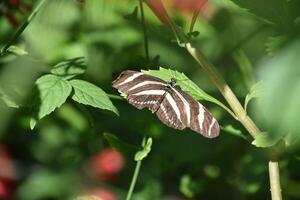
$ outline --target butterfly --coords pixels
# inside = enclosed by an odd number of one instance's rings
[[[136,71],[126,70],[121,73],[117,79],[113,81],[113,87],[117,89],[122,95],[126,97],[127,101],[135,107],[139,109],[148,108],[151,112],[156,114],[160,121],[172,128],[181,130],[187,128],[189,128],[194,131],[201,134],[206,137],[211,138],[217,137],[219,134],[219,125],[217,121],[205,107],[180,88],[176,83],[177,79],[173,78],[168,82],[156,77]]]

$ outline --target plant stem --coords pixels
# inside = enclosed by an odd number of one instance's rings
[[[142,160],[138,160],[140,161],[137,161],[133,176],[130,186],[129,190],[127,194],[126,200],[130,200],[132,196],[134,188],[135,188],[136,183],[140,170],[142,162]],[[142,142],[142,147],[144,147],[146,143],[146,138],[144,135]]]
[[[129,190],[127,194],[126,200],[130,200],[132,196],[135,185],[137,180],[138,174],[139,174],[142,162],[143,161],[137,161],[134,173],[130,186]]]
[[[204,69],[226,100],[238,119],[244,126],[251,135],[253,137],[255,137],[260,131],[253,121],[252,120],[247,114],[243,107],[231,89],[223,78],[212,64],[207,60],[203,54],[194,47],[193,47],[191,43],[187,43],[186,48],[188,51],[194,58],[202,67]]]
[[[226,100],[239,120],[247,130],[253,138],[261,132],[250,117],[249,117],[237,98],[229,86],[217,70],[206,58],[203,54],[194,47],[193,47],[191,43],[187,43],[186,48],[188,51],[207,73]],[[282,200],[281,190],[280,185],[280,176],[279,171],[278,162],[269,161],[269,168],[270,180],[271,192],[272,200]]]
[[[148,37],[147,32],[145,20],[143,4],[143,0],[139,0],[139,5],[141,14],[141,18],[143,33],[144,35],[144,39],[145,55],[148,62],[150,58],[149,53]],[[127,194],[126,200],[130,200],[132,196],[134,188],[135,188],[136,183],[140,170],[142,162],[142,160],[138,160],[140,161],[137,161],[133,176],[128,193]],[[142,142],[142,146],[143,148],[146,143],[146,138],[144,135]]]
[[[34,18],[42,6],[46,1],[47,0],[41,0],[32,12],[28,17],[26,21],[21,25],[13,36],[2,48],[0,52],[0,56],[2,56],[6,54],[10,46],[13,45],[20,36],[24,31],[29,24]]]
[[[148,37],[146,25],[144,13],[143,2],[143,0],[139,0],[139,3],[141,15],[142,28],[143,30],[144,38],[145,54],[146,58],[149,62],[150,57],[149,54],[149,50]]]
[[[270,188],[272,199],[273,200],[282,200],[281,188],[280,184],[280,180],[279,167],[278,162],[270,161],[269,162],[269,170],[270,184]]]
[[[120,100],[124,100],[124,98],[120,96],[112,94],[107,94],[108,97],[112,99]]]

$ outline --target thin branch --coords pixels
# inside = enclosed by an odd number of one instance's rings
[[[142,28],[143,30],[144,38],[145,54],[146,58],[149,62],[150,57],[149,54],[149,50],[148,37],[146,25],[144,13],[143,0],[139,0],[139,3],[141,15]]]
[[[27,19],[18,29],[11,39],[4,45],[0,51],[0,56],[2,56],[6,54],[10,46],[14,44],[27,27],[29,24],[34,18],[42,6],[46,1],[47,0],[41,0],[37,5],[30,15],[29,15]]]
[[[126,199],[126,200],[130,200],[132,196],[135,185],[139,174],[142,162],[143,161],[137,161],[134,173],[130,186]]]
[[[206,72],[224,97],[235,114],[240,122],[244,125],[244,126],[251,135],[253,137],[255,137],[260,131],[253,121],[252,120],[247,114],[243,107],[229,86],[213,65],[209,62],[203,54],[194,47],[191,43],[187,43],[186,46],[187,51],[191,54],[194,58]]]
[[[278,162],[269,161],[269,170],[270,184],[270,188],[272,199],[273,200],[282,200],[281,188],[280,184],[280,180],[279,167]]]
[[[127,194],[126,199],[126,200],[130,200],[132,196],[134,188],[135,188],[136,183],[140,170],[142,162],[142,160],[138,160],[140,161],[137,161],[135,169],[132,180],[130,186],[130,187]],[[146,137],[144,136],[142,140],[142,147],[144,147],[146,143]]]
[[[112,99],[119,100],[126,100],[122,97],[117,95],[111,94],[107,94],[108,97]]]

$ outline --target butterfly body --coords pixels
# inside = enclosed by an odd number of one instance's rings
[[[176,79],[172,77],[169,83],[168,83],[156,77],[139,72],[128,70],[121,73],[119,77],[113,82],[113,87],[117,88],[119,92],[126,96],[127,101],[138,109],[148,108],[153,113],[165,124],[170,127],[181,130],[187,128],[187,127],[201,134],[206,137],[211,138],[215,137],[219,135],[219,126],[217,122],[205,107],[186,93],[176,84]]]

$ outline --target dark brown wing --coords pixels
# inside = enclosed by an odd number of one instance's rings
[[[197,132],[201,134],[206,137],[211,138],[217,137],[219,134],[219,125],[217,121],[205,107],[182,90],[179,86],[176,86],[172,88],[173,94],[172,94],[178,105],[181,109],[181,114],[183,123],[192,130]]]
[[[165,88],[168,84],[166,82],[160,79],[140,72],[127,70],[121,73],[119,77],[113,82],[113,87],[117,88],[119,92],[123,93],[126,97],[129,103],[139,109],[147,108],[153,112],[157,111],[165,93]]]
[[[163,100],[159,106],[159,108],[156,113],[156,114],[161,121],[168,126],[177,129],[184,129],[186,126],[183,120],[185,118],[182,118],[182,113],[174,98],[171,96],[172,91],[168,91],[165,95],[163,99]]]

